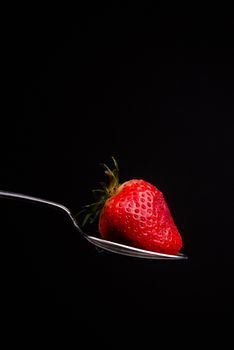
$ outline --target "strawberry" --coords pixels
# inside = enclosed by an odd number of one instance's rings
[[[99,200],[93,204],[85,206],[84,209],[89,211],[86,215],[83,224],[87,222],[91,223],[98,218],[98,227],[101,238],[108,240],[125,244],[139,248],[167,254],[177,254],[182,247],[182,238],[173,220],[172,216],[162,193],[160,190],[150,183],[142,179],[132,179],[120,185],[118,177],[118,164],[112,156],[115,167],[113,171],[104,164],[105,172],[109,179],[109,186],[103,185],[103,189],[98,190],[94,190],[94,194],[99,194]]]

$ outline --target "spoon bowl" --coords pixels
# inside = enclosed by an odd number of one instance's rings
[[[40,198],[26,195],[19,193],[12,192],[6,191],[0,191],[0,197],[12,199],[24,200],[43,204],[58,208],[65,212],[69,217],[76,228],[84,238],[95,246],[102,249],[110,252],[133,257],[140,258],[150,259],[169,260],[176,260],[187,259],[187,256],[181,253],[174,255],[159,253],[130,246],[111,241],[106,240],[93,236],[87,234],[81,229],[76,220],[69,209],[63,205],[55,202]]]

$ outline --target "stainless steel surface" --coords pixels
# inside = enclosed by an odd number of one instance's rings
[[[176,260],[187,259],[186,255],[180,253],[176,255],[172,255],[159,253],[151,251],[140,249],[114,242],[109,241],[93,236],[88,235],[81,229],[76,220],[69,209],[63,205],[58,203],[40,198],[35,197],[13,192],[5,191],[0,191],[0,197],[23,200],[40,203],[51,206],[56,207],[66,212],[73,224],[78,230],[84,238],[97,247],[114,253],[140,258],[164,260]]]

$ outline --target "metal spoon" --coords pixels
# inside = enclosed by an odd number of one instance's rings
[[[13,192],[3,191],[0,190],[0,197],[15,199],[20,199],[40,203],[59,208],[67,213],[74,225],[82,235],[86,239],[97,247],[101,248],[108,251],[119,254],[126,255],[134,257],[152,259],[161,259],[172,260],[172,259],[176,260],[187,259],[187,256],[179,252],[177,255],[172,255],[154,252],[133,247],[118,243],[106,240],[92,236],[86,234],[79,226],[75,218],[72,214],[68,208],[61,204],[51,201],[35,197]]]

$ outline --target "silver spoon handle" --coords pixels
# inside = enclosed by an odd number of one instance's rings
[[[51,206],[56,207],[66,212],[70,218],[73,222],[73,223],[78,229],[82,234],[84,234],[83,232],[78,225],[75,219],[72,215],[69,209],[63,205],[56,202],[51,201],[36,197],[32,196],[24,195],[24,194],[0,190],[0,197],[3,197],[13,199],[18,199],[45,204]]]
[[[52,206],[57,207],[65,211],[70,214],[70,211],[64,206],[58,203],[40,198],[35,197],[26,195],[19,193],[12,192],[6,191],[2,191],[1,189],[0,193],[0,197],[3,197],[19,199],[36,202],[46,204]]]

